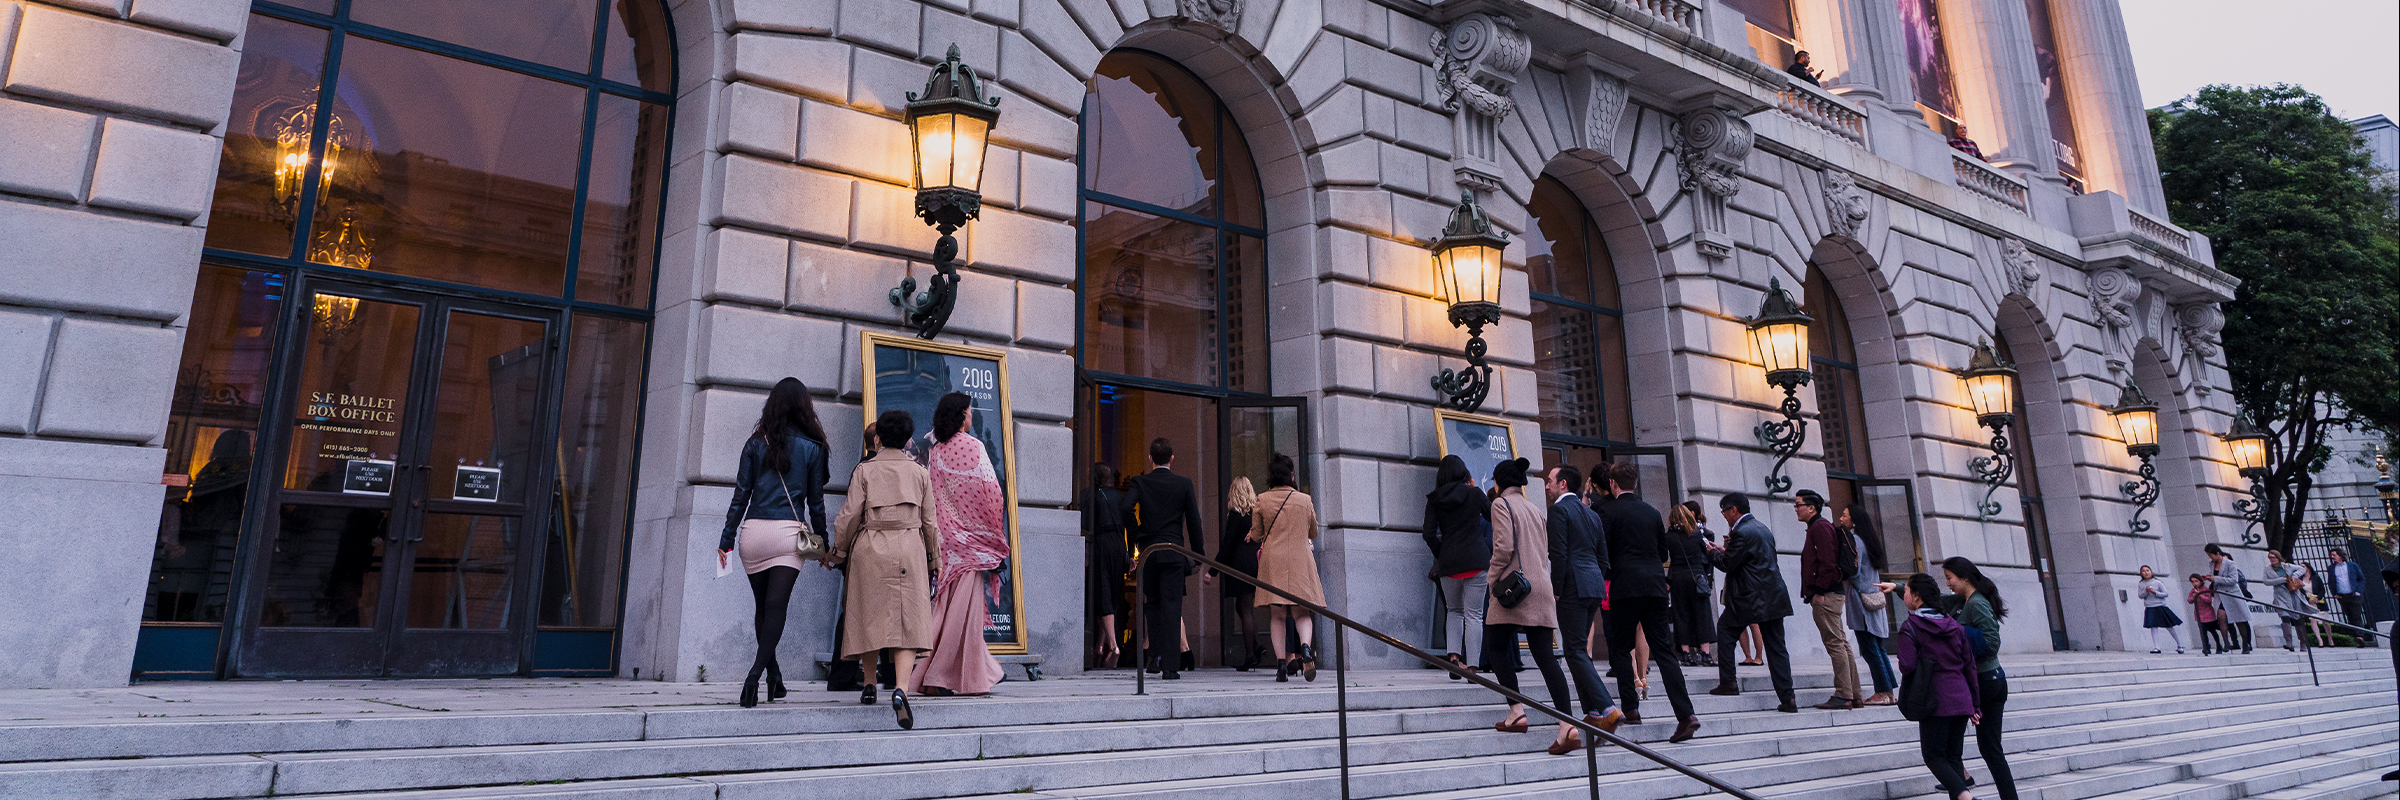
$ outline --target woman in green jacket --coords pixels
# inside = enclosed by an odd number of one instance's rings
[[[2000,622],[2007,614],[2005,603],[1991,580],[1970,559],[1952,556],[1941,563],[1953,599],[1951,616],[1968,629],[1980,634],[1981,641],[1975,649],[1980,718],[1975,724],[1978,748],[2001,800],[2019,800],[2011,771],[2006,762],[2002,745],[2003,710],[2007,697],[2007,680],[1997,658],[2000,642]]]

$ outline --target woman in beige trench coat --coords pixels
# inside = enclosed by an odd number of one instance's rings
[[[1256,576],[1263,582],[1282,589],[1302,599],[1321,606],[1326,603],[1312,547],[1318,528],[1312,498],[1293,487],[1296,464],[1290,456],[1278,452],[1269,460],[1267,481],[1270,488],[1258,496],[1253,516],[1258,521],[1248,539],[1262,544]],[[1267,608],[1270,639],[1278,661],[1277,682],[1285,682],[1296,672],[1312,683],[1318,671],[1311,640],[1314,613],[1273,592],[1261,591],[1254,594],[1254,604]],[[1285,620],[1294,621],[1299,641],[1296,655],[1286,650]]]
[[[1567,683],[1553,650],[1558,623],[1555,595],[1551,580],[1546,512],[1525,496],[1529,460],[1520,458],[1498,463],[1492,477],[1500,493],[1491,506],[1492,554],[1487,573],[1490,589],[1486,614],[1485,647],[1515,649],[1522,633],[1557,709],[1572,709]],[[1562,721],[1550,751],[1556,756],[1581,748],[1582,743],[1574,728]],[[1524,732],[1530,727],[1524,706],[1511,702],[1508,716],[1494,727],[1502,732]],[[1517,573],[1529,582],[1531,591],[1512,607],[1501,602],[1502,587]],[[1496,681],[1510,690],[1517,690],[1516,670],[1507,668],[1510,660],[1493,657]]]
[[[910,414],[895,409],[878,416],[874,436],[883,446],[873,457],[857,466],[850,480],[847,498],[833,525],[834,537],[825,563],[847,565],[841,656],[858,660],[867,679],[860,703],[875,703],[877,664],[887,652],[894,661],[894,676],[910,676],[917,654],[931,649],[936,639],[930,600],[932,575],[939,574],[941,545],[928,473],[904,452],[915,427]],[[894,686],[891,699],[900,728],[913,728],[913,718],[904,689]]]

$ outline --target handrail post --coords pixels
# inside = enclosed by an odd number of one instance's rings
[[[1597,749],[1603,742],[1596,737],[1585,747],[1587,758],[1587,771],[1591,800],[1600,800],[1600,794],[1597,769]],[[1648,665],[1644,663],[1643,668],[1647,669]]]
[[[1337,623],[1333,627],[1336,633],[1337,725],[1342,793],[1343,800],[1351,800],[1350,781],[1349,733],[1347,724],[1346,677],[1346,629]]]
[[[1134,565],[1134,580],[1136,592],[1136,603],[1132,610],[1134,629],[1136,634],[1134,643],[1136,651],[1133,661],[1133,667],[1136,680],[1136,696],[1146,695],[1145,663],[1148,647],[1147,613],[1143,563],[1153,553],[1146,550]]]
[[[2303,622],[2294,626],[2299,635],[2299,645],[2307,656],[2311,670],[2312,680],[2312,685],[2321,687],[2322,685],[2316,661],[2314,657],[2314,647],[2310,646],[2309,637],[2308,622]]]

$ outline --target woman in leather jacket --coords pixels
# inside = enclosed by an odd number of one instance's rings
[[[785,626],[790,596],[802,563],[798,548],[802,535],[827,531],[822,491],[828,474],[826,438],[806,385],[788,376],[771,389],[751,438],[744,444],[734,492],[718,547],[719,566],[724,566],[737,546],[755,600],[754,631],[758,647],[742,688],[740,705],[755,707],[762,672],[767,680],[770,702],[787,695],[775,653]],[[803,503],[808,515],[804,525],[798,514]]]

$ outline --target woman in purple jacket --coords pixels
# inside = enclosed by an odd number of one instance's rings
[[[1966,729],[1980,717],[1978,686],[1973,652],[1961,624],[1937,611],[1933,601],[1941,595],[1939,587],[1930,575],[1919,573],[1908,578],[1904,599],[1911,613],[1902,624],[1896,649],[1904,682],[1901,701],[1904,711],[1909,711],[1912,684],[1930,680],[1931,709],[1919,719],[1922,758],[1942,788],[1953,800],[1973,800],[1968,788],[1973,784],[1963,765],[1963,746]]]

